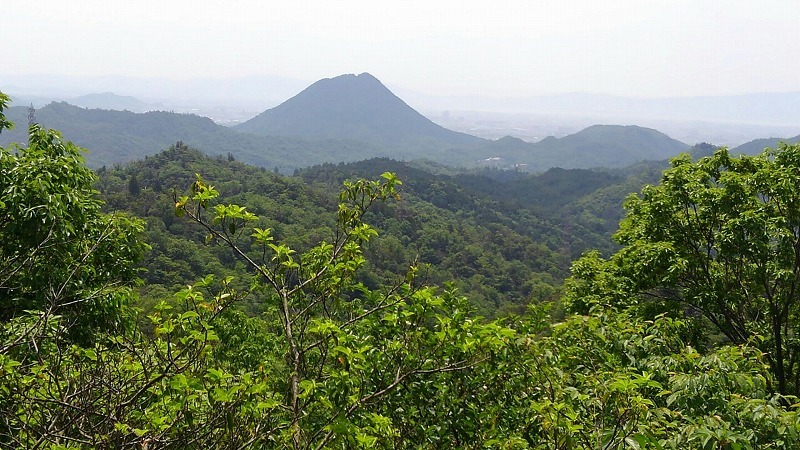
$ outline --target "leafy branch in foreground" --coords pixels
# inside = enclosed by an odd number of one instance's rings
[[[447,302],[432,289],[417,285],[414,266],[403,280],[383,290],[373,291],[356,282],[355,273],[365,262],[360,245],[378,233],[361,219],[374,203],[396,197],[399,181],[392,173],[384,173],[379,181],[348,181],[340,197],[337,226],[330,241],[324,241],[300,255],[286,245],[275,243],[269,229],[252,228],[253,245],[246,249],[240,242],[246,227],[257,220],[256,216],[237,205],[210,205],[219,193],[198,176],[190,195],[175,199],[177,214],[186,216],[206,229],[209,242],[215,241],[229,247],[254,272],[253,287],[264,297],[267,307],[266,319],[280,344],[281,376],[272,389],[283,394],[282,412],[288,425],[282,438],[285,444],[294,448],[322,448],[332,445],[394,446],[401,420],[414,420],[409,417],[390,417],[381,401],[418,379],[471,369],[488,358],[492,351],[505,345],[515,332],[495,325],[482,325],[480,321],[451,311],[466,308],[463,300],[447,295]]]
[[[64,142],[58,133],[33,124],[30,128],[29,144],[24,148],[0,148],[0,281],[0,320],[9,320],[19,316],[26,310],[39,310],[61,315],[73,339],[88,342],[92,333],[101,330],[111,330],[131,324],[126,316],[126,304],[136,280],[137,264],[147,246],[138,240],[144,226],[142,222],[122,214],[104,214],[92,188],[95,175],[83,165],[80,149],[69,142]]]
[[[329,240],[301,253],[280,242],[244,206],[215,204],[218,192],[198,177],[189,196],[175,198],[176,210],[228,249],[253,273],[251,289],[237,289],[234,279],[206,277],[157,305],[145,319],[150,327],[140,332],[125,309],[135,280],[126,276],[141,245],[136,236],[141,224],[134,219],[99,214],[76,148],[53,133],[32,127],[32,148],[2,152],[1,218],[0,303],[7,315],[0,317],[0,447],[56,449],[123,448],[133,449],[268,448],[336,449],[353,448],[712,449],[795,449],[800,441],[800,417],[795,397],[774,392],[774,342],[757,334],[745,344],[694,348],[695,316],[676,316],[675,311],[646,316],[657,303],[641,301],[676,292],[696,301],[742,300],[740,314],[777,300],[789,302],[790,315],[782,319],[788,350],[794,350],[795,299],[785,291],[796,280],[791,250],[796,250],[795,154],[773,154],[739,168],[779,165],[772,171],[737,172],[734,162],[708,182],[708,169],[726,156],[704,161],[700,171],[677,160],[675,170],[666,173],[668,189],[647,191],[635,210],[646,217],[630,217],[620,235],[633,241],[609,262],[591,254],[575,264],[569,301],[582,312],[553,325],[545,310],[532,307],[527,315],[490,323],[479,317],[449,288],[440,293],[419,283],[414,267],[393,285],[368,290],[354,276],[365,261],[360,249],[376,232],[362,221],[370,206],[396,196],[397,179],[387,173],[378,181],[348,182],[340,198],[337,227]],[[663,239],[651,243],[654,232],[675,237],[663,224],[719,224],[699,236],[721,238],[720,247],[699,256]],[[724,275],[723,267],[747,268],[746,276],[713,286],[748,287],[751,297],[735,291],[692,291],[692,263],[707,262],[705,274]],[[697,202],[697,208],[667,201],[684,187],[701,199],[736,200],[751,208],[736,216],[723,204]],[[232,306],[244,299],[263,302],[263,315],[250,318]],[[770,296],[755,289],[764,274],[775,275]],[[651,221],[646,213],[665,213],[674,222]],[[751,189],[766,180],[781,187],[772,191]],[[756,330],[769,328],[770,320],[747,324]],[[787,257],[778,262],[754,257]],[[4,101],[0,94],[0,128]]]

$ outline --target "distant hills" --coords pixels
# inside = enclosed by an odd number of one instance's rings
[[[592,247],[612,252],[611,229],[606,218],[582,207],[585,202],[613,218],[620,217],[622,199],[629,189],[602,199],[593,193],[621,187],[622,177],[587,170],[575,171],[556,169],[540,175],[478,170],[471,176],[452,177],[433,174],[405,163],[381,157],[348,164],[324,164],[301,170],[296,177],[285,177],[236,162],[210,158],[193,149],[176,145],[147,159],[101,171],[97,188],[112,210],[126,210],[146,219],[149,225],[145,232],[153,248],[146,256],[144,278],[149,285],[169,286],[206,272],[226,277],[234,267],[231,258],[216,258],[226,250],[203,244],[194,231],[170,214],[172,188],[186,188],[198,173],[219,189],[221,202],[246,200],[249,208],[263,219],[259,225],[271,228],[276,239],[289,240],[298,251],[331,234],[341,181],[358,177],[373,179],[385,171],[395,172],[403,181],[400,200],[382,204],[371,211],[369,221],[381,233],[364,246],[369,270],[359,271],[361,279],[368,286],[380,279],[396,279],[412,260],[425,265],[425,281],[436,285],[454,281],[461,294],[468,296],[483,313],[493,314],[499,309],[519,310],[535,294],[551,295],[569,273],[570,261]],[[134,175],[141,189],[134,192],[128,186]],[[489,174],[514,177],[506,182],[485,176]]]
[[[108,92],[102,93],[95,93],[84,95],[70,99],[68,102],[73,105],[91,109],[124,110],[135,112],[145,112],[157,109],[164,109],[157,107],[160,105],[154,105],[146,103],[132,96],[123,96]]]
[[[757,139],[736,147],[731,151],[735,154],[739,153],[752,155],[760,153],[766,148],[776,148],[781,141],[790,144],[800,142],[800,135],[789,138],[771,138]]]
[[[488,164],[494,163],[501,164],[523,165],[525,170],[538,172],[553,167],[570,168],[623,167],[642,160],[661,160],[669,158],[687,150],[690,146],[655,130],[636,126],[596,125],[562,138],[548,137],[536,143],[530,143],[514,138],[507,137],[499,140],[490,142],[482,148],[484,155],[489,155],[484,161]]]
[[[59,97],[37,95],[29,96],[23,96],[11,95],[12,103],[18,106],[32,106],[38,109],[54,102],[65,102],[75,106],[92,109],[100,109],[124,111],[128,111],[140,113],[159,110],[168,110],[162,103],[147,103],[135,97],[127,95],[119,95],[112,92],[96,92],[77,96]]]
[[[311,142],[298,139],[274,137],[269,138],[238,132],[230,128],[216,124],[208,118],[190,114],[181,114],[159,111],[138,114],[132,112],[82,108],[62,102],[55,102],[35,111],[36,120],[47,127],[59,130],[65,138],[90,151],[86,156],[87,164],[91,167],[109,166],[139,159],[155,154],[179,141],[195,146],[209,155],[231,155],[243,162],[272,169],[276,167],[285,172],[319,162],[335,162],[360,159],[367,149],[363,143],[352,141],[329,141]],[[0,145],[27,141],[26,128],[28,109],[24,107],[11,107],[7,116],[18,125],[15,129],[0,134]]]
[[[233,128],[260,135],[304,138],[353,139],[396,151],[392,156],[407,159],[430,159],[440,163],[470,166],[485,164],[539,171],[554,167],[573,168],[620,167],[642,160],[662,160],[686,150],[689,146],[654,130],[633,126],[593,126],[573,135],[558,139],[551,137],[537,143],[529,143],[513,138],[490,141],[445,129],[426,118],[406,104],[370,74],[346,75],[318,81],[287,101]]]
[[[561,138],[549,137],[535,144],[508,137],[493,141],[446,129],[430,121],[405,103],[369,73],[320,80],[285,102],[233,128],[224,127],[205,117],[159,111],[140,113],[83,108],[62,102],[52,103],[36,111],[36,121],[62,132],[65,138],[88,149],[87,161],[91,167],[121,163],[153,155],[179,140],[210,155],[229,155],[244,162],[272,169],[276,167],[284,172],[325,162],[350,162],[377,157],[388,157],[400,160],[425,160],[453,167],[493,167],[538,172],[554,167],[569,168],[622,167],[643,160],[664,160],[688,149],[688,145],[655,130],[636,126],[597,125]],[[83,98],[84,105],[130,101],[133,108],[135,99],[106,94]],[[25,132],[22,128],[0,135],[0,146],[12,141],[26,142]],[[10,118],[19,124],[27,124],[27,107],[12,107],[9,113]]]
[[[707,142],[734,147],[757,138],[794,136],[800,132],[800,92],[754,93],[738,95],[694,97],[643,98],[586,93],[569,93],[529,96],[457,96],[445,94],[424,93],[403,88],[401,80],[381,80],[406,103],[444,127],[494,140],[508,134],[528,140],[537,140],[548,135],[563,136],[594,124],[633,124],[658,130],[685,143]],[[267,76],[235,78],[193,78],[176,80],[163,78],[140,78],[125,76],[84,77],[54,76],[45,74],[17,76],[0,73],[0,89],[13,98],[17,106],[33,105],[39,109],[52,101],[65,101],[77,105],[76,97],[89,93],[111,92],[132,96],[150,105],[161,103],[161,107],[148,107],[146,111],[158,109],[201,114],[224,124],[239,124],[291,97],[310,85],[314,80]],[[80,104],[87,107],[143,112],[130,107]]]

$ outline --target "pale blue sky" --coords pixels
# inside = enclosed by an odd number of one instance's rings
[[[653,97],[800,91],[800,39],[797,35],[800,1],[673,0],[451,1],[368,1],[142,0],[3,0],[0,17],[2,54],[0,69],[0,89],[3,75],[50,74],[77,76],[121,75],[178,79],[277,75],[311,81],[344,73],[370,72],[386,83],[422,93],[444,95],[516,96],[577,92]]]

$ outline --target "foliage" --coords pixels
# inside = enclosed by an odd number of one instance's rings
[[[0,92],[0,135],[3,130],[13,129],[13,123],[6,119],[4,112],[7,109],[10,102],[10,97],[4,93]]]
[[[660,185],[645,188],[641,197],[631,197],[625,205],[629,212],[616,237],[624,247],[607,262],[590,255],[576,264],[576,278],[572,283],[572,298],[581,310],[598,301],[626,302],[641,301],[642,309],[668,311],[684,310],[690,315],[700,315],[734,345],[752,344],[763,350],[772,370],[775,392],[797,395],[799,387],[797,324],[797,291],[800,273],[800,201],[796,181],[800,175],[800,145],[784,146],[757,156],[731,157],[724,149],[693,164],[687,156],[672,160],[672,168],[665,172]],[[590,301],[589,292],[600,296]]]
[[[184,305],[183,312],[175,313],[164,303],[149,317],[155,329],[155,338],[148,338],[134,331],[123,334],[108,334],[87,346],[65,345],[61,340],[63,318],[51,315],[45,322],[35,314],[19,317],[6,324],[2,331],[1,369],[4,375],[0,395],[0,442],[7,446],[17,448],[206,448],[209,442],[216,442],[216,448],[241,448],[256,439],[263,427],[278,426],[269,420],[269,411],[277,406],[263,392],[265,388],[265,373],[230,373],[210,358],[217,336],[211,324],[235,297],[227,288],[210,298],[203,296],[203,287],[209,286],[210,278],[197,286],[190,286],[178,294]],[[19,357],[22,346],[26,351],[31,357]]]
[[[386,397],[428,376],[466,370],[479,364],[487,352],[503,346],[513,332],[494,325],[482,325],[464,313],[452,316],[451,309],[462,301],[449,305],[431,289],[417,286],[414,267],[400,284],[376,291],[356,282],[356,272],[365,263],[360,247],[377,233],[361,220],[373,203],[397,196],[395,188],[400,183],[393,174],[383,173],[381,181],[346,182],[340,198],[337,223],[332,238],[299,255],[287,245],[275,243],[270,229],[253,228],[252,235],[256,245],[248,254],[236,243],[246,224],[257,220],[255,215],[236,205],[210,205],[218,192],[198,178],[192,186],[192,195],[176,198],[176,210],[208,229],[210,240],[216,240],[231,248],[254,272],[253,286],[264,293],[268,306],[266,320],[280,344],[284,367],[276,391],[287,393],[283,403],[286,425],[285,444],[297,448],[336,446],[396,447],[392,443],[400,428],[417,419],[406,415],[389,417],[380,402]]]
[[[29,144],[23,148],[0,149],[0,302],[0,320],[7,321],[22,315],[25,310],[46,311],[48,315],[61,315],[72,336],[85,338],[94,330],[115,328],[124,325],[126,305],[136,278],[138,262],[146,246],[137,240],[143,226],[140,221],[121,214],[102,214],[92,186],[96,176],[84,166],[79,149],[69,142],[63,142],[59,134],[34,124],[30,128]]]
[[[275,241],[269,229],[248,227],[256,217],[241,206],[214,204],[215,190],[198,178],[190,195],[176,199],[176,210],[208,230],[212,240],[226,244],[255,274],[248,294],[236,290],[230,277],[215,283],[211,276],[180,291],[171,304],[160,302],[148,317],[150,332],[146,334],[132,328],[100,329],[88,341],[72,343],[63,339],[70,319],[53,311],[26,311],[4,321],[0,338],[0,365],[4,377],[0,387],[0,443],[12,447],[91,448],[206,448],[211,441],[218,448],[267,447],[393,447],[399,442],[410,444],[398,431],[419,427],[416,417],[395,414],[382,400],[426,379],[471,370],[507,344],[515,332],[470,317],[463,299],[418,285],[414,269],[396,285],[372,291],[356,281],[355,274],[364,261],[360,246],[376,233],[361,220],[372,203],[394,197],[398,179],[386,173],[381,182],[349,182],[340,198],[337,225],[331,238],[299,254],[286,245]],[[265,313],[261,319],[243,317],[229,306],[249,295],[263,300]],[[255,244],[244,250],[236,240],[251,233]],[[118,248],[103,248],[106,257],[113,258]],[[428,439],[446,439],[446,431]]]
[[[546,337],[526,343],[527,351],[523,365],[525,382],[515,385],[517,395],[527,400],[518,404],[522,412],[515,413],[525,419],[518,427],[532,449],[712,449],[794,448],[800,442],[800,420],[795,407],[785,408],[785,398],[771,395],[765,375],[767,371],[761,352],[745,346],[720,348],[703,355],[680,339],[689,323],[662,315],[652,320],[644,320],[628,311],[594,308],[589,315],[569,317],[564,323],[554,325]]]
[[[166,299],[164,287],[147,286],[161,297],[139,320],[140,327],[113,325],[126,309],[96,301],[113,296],[128,300],[135,261],[142,249],[139,220],[102,214],[77,148],[35,125],[28,148],[2,152],[3,188],[3,240],[18,244],[17,254],[3,253],[2,305],[11,312],[0,321],[0,446],[6,448],[238,448],[310,448],[751,449],[791,449],[800,446],[800,420],[795,397],[775,392],[774,338],[766,337],[699,347],[695,316],[683,314],[690,298],[709,320],[724,312],[723,293],[746,305],[761,305],[769,319],[771,300],[789,304],[788,325],[796,321],[789,291],[795,272],[786,268],[794,243],[796,201],[792,195],[798,149],[786,148],[755,159],[730,159],[724,151],[695,163],[677,159],[662,184],[629,201],[630,212],[618,235],[625,247],[607,261],[594,251],[575,263],[566,299],[577,313],[553,324],[546,305],[531,305],[525,315],[490,321],[480,317],[451,284],[443,290],[424,285],[425,269],[414,264],[392,284],[368,279],[367,252],[379,252],[399,267],[404,243],[387,239],[376,250],[377,230],[364,222],[371,217],[390,230],[387,210],[397,203],[399,179],[387,171],[377,181],[347,180],[332,218],[303,239],[273,228],[253,211],[290,215],[276,206],[301,206],[318,213],[325,203],[297,179],[244,177],[222,181],[226,188],[242,188],[245,183],[263,183],[279,201],[244,195],[255,209],[223,202],[217,190],[197,175],[186,195],[174,194],[174,216],[150,215],[149,226],[184,225],[187,235],[206,238],[208,252],[199,257],[189,250],[174,260],[209,268],[202,259],[228,260],[219,270],[240,276],[206,276]],[[98,183],[113,203],[137,198],[136,209],[155,208],[151,174],[142,169],[135,178],[107,177]],[[183,179],[195,153],[177,144],[164,157],[174,180]],[[702,254],[685,239],[713,236],[717,247]],[[248,170],[243,165],[220,159],[219,173]],[[698,263],[710,278],[709,289],[698,290]],[[462,202],[464,194],[442,183],[444,197]],[[793,351],[794,328],[786,328],[785,349]],[[516,250],[507,235],[496,244],[512,254]],[[735,270],[744,271],[737,284],[723,277]],[[750,331],[760,329],[756,317],[744,316]],[[164,238],[153,246],[174,246],[177,241]],[[261,305],[246,313],[236,304]],[[442,227],[437,239],[451,239]],[[484,258],[476,245],[471,257]],[[735,290],[746,287],[752,298]]]
[[[260,217],[254,226],[272,229],[275,238],[302,252],[331,234],[335,225],[336,192],[344,180],[379,177],[384,171],[403,172],[402,201],[375,205],[366,218],[380,233],[364,245],[367,262],[358,273],[359,280],[372,289],[403,277],[408,266],[416,261],[421,271],[420,277],[430,284],[441,286],[450,281],[486,316],[502,315],[511,311],[522,312],[528,302],[551,302],[557,299],[559,285],[568,272],[570,258],[593,246],[610,247],[610,230],[603,238],[578,225],[567,226],[524,207],[496,201],[487,195],[475,193],[454,179],[434,177],[428,173],[391,160],[372,160],[350,165],[324,165],[302,172],[299,177],[286,177],[220,158],[209,158],[179,143],[157,155],[127,166],[99,171],[100,179],[96,185],[110,210],[124,210],[147,219],[146,237],[153,249],[145,258],[143,278],[149,287],[143,295],[148,302],[156,284],[168,290],[178,289],[186,281],[210,272],[222,277],[236,274],[242,268],[227,248],[204,245],[205,234],[199,228],[168,213],[172,186],[188,185],[196,173],[203,173],[220,191],[220,201],[245,205]],[[130,195],[129,184],[135,172],[140,189],[138,196]],[[245,308],[251,313],[259,313],[260,307],[254,302]]]

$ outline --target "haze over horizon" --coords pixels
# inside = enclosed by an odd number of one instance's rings
[[[84,78],[111,76],[173,80],[245,78],[267,76],[310,82],[344,73],[369,72],[394,88],[439,96],[517,97],[577,92],[647,98],[731,95],[752,93],[800,91],[800,41],[794,37],[794,21],[800,11],[800,4],[790,1],[636,1],[632,0],[545,2],[515,1],[484,2],[475,0],[389,3],[349,0],[337,2],[310,1],[265,3],[251,0],[234,3],[142,0],[137,2],[76,0],[72,2],[11,0],[3,3],[4,66],[0,71],[0,80],[33,75],[57,75]]]
[[[704,141],[733,146],[756,138],[798,134],[800,91],[800,41],[793,35],[800,4],[790,1],[637,1],[633,0],[544,2],[505,0],[490,3],[474,0],[390,4],[358,0],[279,2],[240,1],[232,4],[205,1],[137,2],[76,0],[70,2],[9,0],[3,4],[4,63],[0,70],[0,88],[20,100],[15,105],[37,104],[104,92],[136,97],[156,109],[198,113],[225,124],[239,123],[290,98],[318,79],[369,72],[410,105],[445,127],[489,138],[511,135],[534,141],[548,135],[564,135],[596,123],[641,125],[656,128],[688,143]],[[684,100],[699,97],[712,100],[698,103]]]

